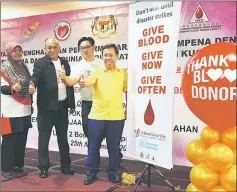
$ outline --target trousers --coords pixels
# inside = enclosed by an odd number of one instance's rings
[[[57,137],[58,147],[59,147],[61,167],[64,168],[69,167],[71,163],[69,151],[68,137],[67,132],[68,134],[68,102],[66,101],[59,101],[59,106],[58,110],[53,111],[38,111],[37,119],[39,136],[38,137],[38,156],[39,166],[37,166],[41,169],[47,169],[50,167],[49,158],[49,152],[48,148],[49,142],[50,139],[53,126],[55,126],[56,133]]]
[[[96,175],[99,170],[100,160],[100,150],[102,141],[105,136],[106,139],[109,156],[109,164],[107,169],[108,175],[111,175],[117,172],[118,170],[121,158],[120,157],[120,141],[122,134],[124,126],[124,120],[116,120],[112,121],[102,120],[95,120],[91,119],[89,120],[88,139],[88,154],[86,162],[86,168],[89,170],[90,174]]]

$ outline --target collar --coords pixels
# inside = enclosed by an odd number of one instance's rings
[[[115,70],[113,71],[110,72],[120,72],[121,70],[121,68],[120,68],[115,65]],[[108,71],[104,65],[104,72],[108,72]]]
[[[47,61],[47,63],[52,63],[52,61],[46,54],[45,57]],[[59,57],[57,58],[61,61],[61,58]],[[62,63],[63,62],[61,62],[61,63]]]
[[[86,63],[91,63],[96,61],[96,57],[94,57],[94,60],[89,62],[87,62],[83,57],[82,60],[85,64]]]

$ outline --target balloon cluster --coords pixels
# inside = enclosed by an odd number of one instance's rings
[[[190,174],[190,178],[191,182],[185,191],[236,191],[236,127],[230,128],[220,133],[218,130],[214,129],[209,126],[206,126],[201,133],[200,139],[194,140],[189,143],[186,148],[186,156],[190,162],[194,164],[191,170]]]
[[[224,43],[212,44],[201,49],[190,58],[184,69],[182,80],[182,91],[184,99],[188,107],[197,117],[208,125],[202,131],[199,139],[194,140],[189,143],[186,148],[186,156],[189,161],[194,164],[190,172],[190,183],[185,191],[236,191],[236,44],[227,42]]]

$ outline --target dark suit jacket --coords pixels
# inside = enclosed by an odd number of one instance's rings
[[[37,107],[39,111],[50,110],[57,110],[58,108],[58,86],[56,73],[54,65],[52,61],[46,56],[45,56],[35,61],[34,66],[32,80],[33,82],[37,88]],[[67,93],[68,107],[72,110],[76,109],[75,108],[75,102],[74,91],[73,86],[69,87],[68,85],[67,87]],[[71,71],[69,63],[66,60],[59,57],[60,61],[62,66],[63,64],[66,72],[66,75],[69,76]]]

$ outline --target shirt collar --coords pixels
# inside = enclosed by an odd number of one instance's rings
[[[45,57],[47,61],[47,63],[52,63],[52,61],[46,54]],[[59,57],[58,58],[61,62],[61,58]]]
[[[120,68],[115,65],[115,70],[112,72],[120,72],[121,68]],[[108,71],[104,65],[104,72],[107,72]]]

